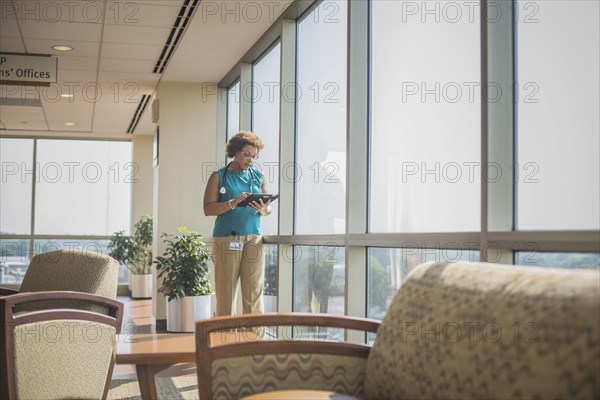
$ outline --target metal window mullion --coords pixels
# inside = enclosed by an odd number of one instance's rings
[[[363,245],[353,246],[348,243],[348,234],[363,234],[367,232],[368,201],[368,192],[369,114],[369,14],[370,1],[349,1],[348,6],[347,67],[347,104],[346,119],[347,123],[346,176],[346,232],[345,239],[346,280],[345,307],[346,315],[361,317],[365,317],[367,310],[367,248]],[[346,331],[346,340],[362,343],[366,342],[365,332]]]
[[[251,130],[252,124],[252,92],[251,94],[252,86],[252,64],[248,63],[242,63],[240,67],[240,110],[239,127],[240,131]]]
[[[37,145],[38,139],[33,139],[33,165],[32,184],[31,207],[31,217],[30,234],[31,236],[29,240],[30,241],[29,258],[30,259],[34,256],[34,251],[35,239],[34,240],[35,233],[35,206],[37,174],[37,167],[36,169],[37,161]]]
[[[504,251],[499,258],[496,253],[486,254],[491,247],[489,232],[494,231],[509,232],[513,230],[514,212],[514,153],[514,94],[510,90],[514,82],[513,65],[513,25],[511,1],[489,0],[482,0],[481,9],[486,11],[491,4],[496,9],[501,10],[503,17],[498,20],[487,19],[484,11],[480,17],[481,29],[482,92],[481,100],[482,124],[482,139],[481,154],[482,158],[481,235],[481,259],[502,263],[512,263],[512,251]],[[489,91],[492,87],[501,88],[502,94],[497,101],[491,101]],[[500,179],[491,179],[496,171],[501,171]]]
[[[296,21],[281,19],[281,49],[280,54],[281,60],[280,91],[280,128],[279,167],[280,185],[279,214],[278,229],[279,235],[293,235],[295,192],[295,180],[283,179],[285,166],[295,163],[295,125],[296,117],[295,98],[297,46],[296,39]],[[278,312],[293,312],[293,262],[288,253],[290,246],[280,243],[278,258]]]

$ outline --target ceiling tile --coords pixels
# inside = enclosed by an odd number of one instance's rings
[[[21,38],[9,37],[0,36],[0,51],[4,52],[25,53],[25,50]]]
[[[1,23],[0,26],[0,42],[9,37],[20,37],[20,36],[16,20],[15,18],[11,18],[6,16],[3,8],[0,8],[2,10],[2,14],[0,18]],[[0,7],[4,6],[4,2],[0,3]]]
[[[58,56],[58,64],[60,70],[74,70],[93,71],[97,71],[98,57],[88,57],[66,56]]]
[[[164,46],[168,38],[172,28],[149,27],[139,26],[138,27],[119,25],[107,25],[104,30],[103,39],[104,43],[118,43],[141,44]]]
[[[36,23],[42,21],[58,23],[59,22],[79,22],[101,24],[105,13],[104,6],[104,1],[97,0],[57,1],[51,1],[13,0],[12,4],[8,3],[2,10],[7,15],[18,20],[20,24]]]
[[[46,54],[62,57],[98,57],[100,42],[87,42],[74,40],[65,38],[60,44],[66,44],[73,47],[73,50],[66,53],[57,51],[51,48],[58,43],[57,40],[37,39],[26,39],[26,45],[29,53]]]
[[[111,18],[107,18],[105,24],[110,25],[142,26],[149,27],[156,27],[171,28],[175,22],[177,17],[184,2],[180,0],[152,2],[134,1],[114,1],[110,0],[107,5],[107,9],[111,10]]]
[[[100,65],[100,70],[110,72],[128,72],[151,73],[156,65],[156,60],[131,60],[108,58],[102,58]]]
[[[57,44],[63,44],[62,41],[66,38],[74,38],[78,41],[98,42],[100,39],[103,25],[95,24],[60,22],[53,23],[41,21],[36,23],[29,22],[21,25],[22,34],[25,39],[42,39],[55,40]]]
[[[23,101],[39,99],[40,98],[41,88],[33,86],[9,85],[0,85],[0,98],[22,99]]]
[[[102,58],[113,58],[130,59],[145,60],[150,60],[157,61],[161,53],[164,46],[162,45],[133,45],[127,44],[105,43],[102,48]]]
[[[3,106],[0,115],[3,124],[7,129],[24,130],[46,130],[48,129],[42,108],[40,107]]]
[[[150,87],[154,88],[158,83],[160,76],[159,74],[154,74],[131,73],[109,72],[101,71],[98,78],[98,82],[104,84],[108,83],[109,85],[115,83],[119,83],[123,85],[134,82],[136,83],[136,87],[141,88],[145,88]]]

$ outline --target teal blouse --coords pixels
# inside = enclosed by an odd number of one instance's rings
[[[213,232],[213,237],[223,237],[233,235],[242,235],[261,234],[260,221],[260,214],[255,210],[249,207],[237,207],[217,216]],[[218,201],[222,202],[237,198],[242,192],[257,193],[261,193],[263,181],[261,172],[256,169],[251,167],[245,171],[228,171],[224,174],[226,167],[217,170],[219,178],[219,189],[225,187],[225,193],[219,192],[219,197]],[[223,177],[225,174],[225,182]]]

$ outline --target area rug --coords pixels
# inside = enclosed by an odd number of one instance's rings
[[[197,386],[197,380],[196,376],[191,375],[187,376],[167,377],[156,377],[157,394],[159,399],[163,400],[195,400],[199,398]],[[137,380],[131,379],[112,379],[107,399],[112,400],[141,400],[139,386]]]

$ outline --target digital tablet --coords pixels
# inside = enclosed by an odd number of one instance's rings
[[[275,200],[279,197],[279,195],[269,194],[252,194],[236,206],[241,207],[245,207],[250,203],[254,201],[256,201],[260,203],[259,200],[260,198],[265,203],[266,203],[270,200],[272,201],[271,202]]]

